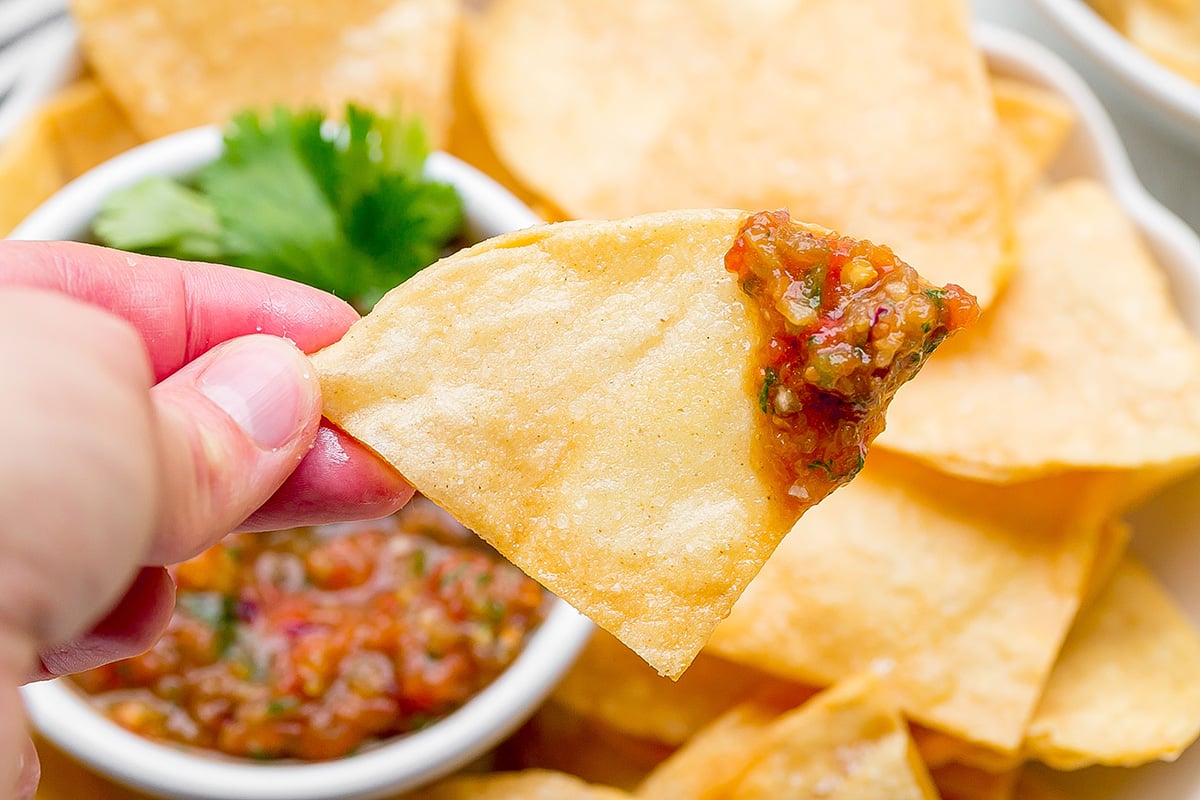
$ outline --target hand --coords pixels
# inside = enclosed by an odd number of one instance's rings
[[[339,431],[319,425],[321,404],[318,384],[305,355],[338,339],[358,316],[349,306],[329,295],[278,278],[225,267],[157,259],[75,244],[0,241],[0,587],[0,787],[21,783],[27,797],[36,783],[36,758],[26,744],[17,684],[31,678],[75,672],[143,651],[157,638],[172,611],[174,588],[162,565],[189,558],[236,528],[255,530],[386,515],[406,502],[413,490],[395,472]]]

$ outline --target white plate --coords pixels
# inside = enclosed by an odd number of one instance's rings
[[[1195,142],[1200,143],[1200,86],[1155,61],[1112,27],[1083,0],[1032,0],[1034,6],[1103,68],[1127,87],[1132,95],[1145,107],[1161,115]]]

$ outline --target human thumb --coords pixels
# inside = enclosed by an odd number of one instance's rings
[[[233,530],[275,492],[311,447],[320,420],[321,406],[319,386],[308,359],[289,340],[256,334],[220,344],[152,388],[159,440],[160,490],[157,534],[148,557],[149,563],[168,564],[191,557]]]

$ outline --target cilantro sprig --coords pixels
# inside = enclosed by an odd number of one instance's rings
[[[387,291],[437,259],[446,245],[462,231],[464,215],[461,200],[451,185],[424,179],[422,171],[430,146],[420,119],[381,116],[351,104],[342,123],[331,123],[317,110],[293,112],[280,108],[267,116],[248,111],[234,118],[225,131],[223,155],[184,182],[154,176],[108,197],[92,227],[99,242],[120,249],[184,259],[226,263],[286,277],[337,294],[365,312]]]

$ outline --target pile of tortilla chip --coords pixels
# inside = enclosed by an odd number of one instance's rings
[[[435,140],[505,184],[548,220],[612,218],[683,208],[789,208],[793,217],[889,245],[930,279],[969,288],[986,308],[978,325],[947,342],[895,399],[884,431],[859,477],[807,513],[780,544],[678,682],[664,678],[608,633],[600,632],[544,708],[496,752],[497,774],[458,776],[420,792],[418,798],[620,798],[740,800],[771,798],[1050,799],[1063,771],[1173,760],[1200,735],[1200,636],[1153,575],[1126,552],[1131,533],[1121,516],[1200,464],[1200,345],[1178,313],[1162,270],[1113,196],[1094,180],[1058,178],[1054,168],[1075,124],[1071,108],[1047,89],[987,72],[963,0],[497,0],[463,6],[450,0],[187,2],[180,0],[73,0],[90,72],[49,102],[0,152],[0,227],[6,230],[63,182],[145,138],[222,119],[249,103],[397,102],[425,114]],[[429,445],[493,469],[487,439],[497,436],[553,468],[584,458],[535,425],[519,425],[522,408],[501,408],[492,416],[429,432]],[[588,493],[569,492],[536,512],[569,525],[629,505],[659,503],[682,526],[696,510],[659,497],[608,496],[599,466]],[[601,371],[632,341],[668,348],[622,315],[629,302],[607,290],[592,314],[608,336],[575,360]],[[616,618],[643,615],[641,587],[588,572],[587,551],[546,553]],[[738,542],[721,541],[677,559],[662,555],[659,584],[686,595],[691,568],[743,569]],[[676,401],[614,366],[600,404],[566,408],[583,426],[621,406]],[[498,281],[521,282],[537,271],[548,247],[534,232],[507,240],[493,260]],[[663,464],[665,488],[674,480],[701,494],[725,461]],[[462,501],[528,513],[533,502],[461,484]],[[569,275],[560,290],[529,293],[546,325],[568,305]],[[679,254],[631,229],[612,248],[641,248],[662,265]],[[460,316],[488,304],[469,288],[445,290]],[[464,368],[490,374],[488,340],[466,349]],[[522,377],[538,386],[562,379],[556,363]],[[670,285],[679,298],[708,302],[707,287]],[[495,330],[507,336],[537,332],[515,317]],[[445,395],[431,402],[431,415],[459,401]],[[692,620],[663,620],[664,638]]]

